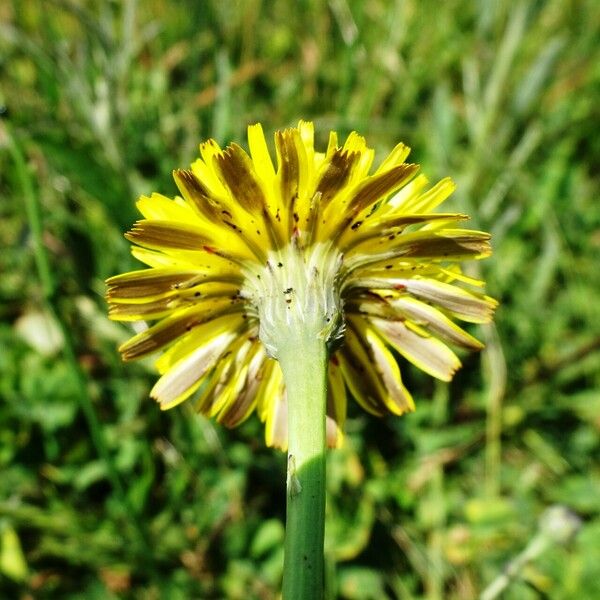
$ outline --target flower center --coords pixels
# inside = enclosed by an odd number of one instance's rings
[[[340,290],[342,255],[331,243],[318,243],[304,249],[299,247],[293,240],[289,245],[269,254],[266,264],[248,263],[245,268],[246,280],[240,294],[250,302],[251,310],[259,321],[259,336],[270,356],[278,358],[279,350],[291,340],[309,336],[324,339],[330,351],[342,342],[344,330],[343,308]]]

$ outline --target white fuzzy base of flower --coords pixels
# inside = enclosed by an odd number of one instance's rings
[[[331,243],[319,243],[302,249],[293,241],[288,246],[275,252],[270,253],[265,265],[248,264],[245,269],[246,281],[240,294],[251,302],[252,309],[260,323],[259,332],[260,338],[270,356],[277,359],[280,347],[291,337],[301,335],[315,336],[319,339],[324,339],[331,351],[342,341],[344,330],[343,307],[340,290],[342,255]]]

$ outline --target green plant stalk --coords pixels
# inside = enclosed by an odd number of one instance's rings
[[[283,592],[283,600],[321,600],[323,595],[325,500],[326,454],[326,431],[325,427],[326,395],[327,351],[325,340],[315,335],[301,335],[281,349],[278,357],[283,373],[287,391],[289,435],[287,484],[287,508]]]
[[[42,288],[46,309],[58,324],[64,342],[63,353],[76,382],[79,393],[77,397],[88,426],[93,444],[105,467],[108,478],[119,499],[124,512],[136,530],[138,542],[146,558],[151,556],[150,547],[143,528],[137,519],[137,515],[130,503],[119,475],[105,441],[101,424],[96,414],[87,389],[86,379],[77,359],[74,339],[62,316],[56,292],[56,286],[43,238],[43,224],[41,208],[28,171],[24,156],[13,135],[8,130],[9,138],[8,148],[15,165],[15,171],[22,190],[28,221],[32,235],[35,261]]]

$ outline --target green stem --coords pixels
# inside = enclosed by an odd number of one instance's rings
[[[321,600],[323,596],[323,566],[325,510],[325,475],[326,469],[325,434],[326,386],[327,352],[325,341],[317,336],[306,335],[292,341],[279,351],[279,359],[287,389],[289,435],[288,458],[286,534],[285,547],[283,593],[284,600]]]
[[[55,282],[43,238],[43,219],[38,197],[34,189],[23,154],[14,137],[9,133],[10,141],[8,147],[15,165],[15,172],[23,193],[25,207],[32,236],[36,266],[41,284],[46,309],[58,324],[63,338],[63,353],[75,380],[78,390],[77,396],[81,410],[87,423],[93,444],[105,467],[109,481],[117,495],[124,512],[135,528],[143,554],[147,557],[151,556],[149,543],[144,530],[130,502],[104,437],[101,424],[97,416],[88,391],[86,377],[78,361],[72,332],[63,318]]]

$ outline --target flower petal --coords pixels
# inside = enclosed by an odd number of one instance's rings
[[[257,178],[254,167],[250,158],[238,144],[232,144],[213,158],[213,164],[223,183],[228,189],[232,198],[237,202],[250,214],[259,215],[267,208],[267,201],[262,187]]]
[[[425,213],[430,212],[447,199],[455,190],[456,186],[451,178],[444,178],[433,186],[427,191],[421,194],[418,193],[427,185],[427,178],[422,178],[414,181],[415,185],[412,189],[408,186],[388,201],[385,206],[385,211],[392,211],[396,214]]]
[[[346,187],[353,171],[356,167],[360,159],[360,154],[355,152],[349,152],[342,148],[336,148],[325,161],[321,168],[315,189],[315,194],[321,194],[320,210],[324,210],[336,196],[339,193]]]
[[[379,296],[374,294],[368,298],[355,300],[347,305],[347,313],[353,310],[366,315],[375,316],[390,320],[409,320],[416,325],[424,327],[429,331],[449,342],[470,350],[480,350],[484,347],[482,343],[462,329],[439,310],[406,294],[394,296],[388,298],[384,295]]]
[[[169,409],[185,400],[198,389],[204,376],[211,370],[226,351],[229,345],[235,338],[235,333],[229,332],[223,332],[195,350],[188,356],[180,360],[160,378],[152,389],[150,395],[158,401],[162,410]]]
[[[206,340],[216,336],[224,332],[235,332],[238,337],[245,334],[252,336],[256,334],[257,330],[257,325],[256,321],[246,318],[243,313],[239,312],[221,316],[207,322],[193,329],[188,333],[180,338],[166,349],[155,361],[155,366],[160,374],[166,373],[173,365],[193,352],[197,347],[202,345]]]
[[[287,395],[280,369],[277,363],[277,368],[273,370],[272,378],[270,387],[271,391],[268,398],[265,393],[265,400],[267,404],[266,414],[265,433],[266,444],[271,447],[279,448],[284,451],[288,448],[288,420]]]
[[[347,253],[345,260],[346,267],[349,271],[366,266],[393,260],[417,259],[422,260],[460,260],[478,258],[483,258],[491,254],[490,235],[485,232],[462,229],[451,229],[447,228],[437,231],[422,231],[404,234],[393,238],[381,238],[375,243],[372,239],[359,244]]]
[[[177,310],[170,316],[160,321],[151,327],[133,337],[118,348],[124,361],[136,359],[155,352],[196,328],[219,317],[242,311],[243,307],[240,302],[228,299],[211,299],[184,309]]]
[[[431,306],[414,298],[406,296],[402,296],[389,302],[393,308],[398,310],[412,321],[427,328],[431,332],[436,334],[443,338],[447,341],[470,350],[480,350],[484,347],[481,342],[469,334],[443,314],[442,312]]]
[[[374,204],[403,185],[418,169],[418,165],[402,164],[372,176],[364,178],[358,183],[350,188],[344,193],[340,193],[330,205],[323,210],[323,224],[319,229],[319,239],[330,239],[332,235],[338,237],[356,219],[360,222],[368,213]]]
[[[212,392],[208,398],[201,404],[198,405],[198,409],[209,417],[215,417],[222,409],[226,410],[228,405],[233,403],[244,382],[248,367],[247,362],[248,356],[253,344],[253,338],[238,338],[229,348],[226,355],[221,362],[227,364],[224,369],[219,368],[215,378],[217,380]]]
[[[466,215],[454,213],[422,214],[414,214],[376,218],[378,213],[374,213],[372,217],[368,217],[362,220],[358,216],[346,229],[338,242],[340,249],[347,253],[357,245],[368,240],[373,241],[386,238],[391,241],[397,236],[402,234],[408,226],[423,226],[440,223],[444,226],[450,223],[466,220],[470,217]]]
[[[107,286],[107,295],[109,300],[118,299],[144,298],[155,299],[169,293],[174,293],[178,287],[198,278],[199,272],[195,270],[183,270],[168,267],[164,268],[146,269],[130,272],[109,278],[106,282]]]
[[[173,171],[173,177],[177,186],[183,197],[189,205],[195,208],[198,214],[202,215],[202,218],[217,223],[222,223],[223,211],[225,208],[219,200],[213,196],[207,186],[205,186],[192,170],[178,169]]]
[[[218,421],[229,427],[235,427],[245,420],[252,412],[256,404],[258,390],[262,382],[261,375],[265,367],[265,353],[261,344],[257,340],[253,342],[252,350],[245,359],[245,364],[241,368],[237,360],[235,369],[239,369],[236,382],[232,384],[231,397],[229,401],[225,403],[217,418]]]
[[[204,251],[205,247],[213,245],[213,240],[197,227],[184,222],[172,221],[164,221],[152,219],[137,221],[129,232],[124,235],[128,240],[145,247],[156,249],[169,249],[199,251]]]
[[[249,148],[253,163],[257,174],[267,186],[271,184],[275,177],[275,172],[264,134],[261,124],[257,123],[248,126],[248,140]]]
[[[192,211],[190,207],[182,203],[177,202],[158,193],[153,193],[150,197],[142,195],[136,203],[136,206],[145,219],[188,222],[197,218],[196,214]]]
[[[417,367],[435,377],[444,381],[450,381],[453,375],[461,365],[457,356],[444,344],[434,337],[421,335],[401,321],[391,321],[373,317],[369,319],[372,324],[388,343],[392,346],[403,356]]]
[[[328,364],[328,382],[327,397],[326,420],[326,428],[327,442],[329,447],[340,447],[343,441],[346,416],[347,404],[345,385],[339,364],[339,360],[334,354],[331,358]]]
[[[186,253],[180,252],[168,254],[164,252],[149,249],[138,246],[131,246],[131,253],[135,258],[146,265],[154,268],[169,267],[176,267],[182,269],[189,269],[193,270],[197,267],[193,260],[187,260],[191,256],[197,259],[198,253]],[[202,255],[203,258],[209,257],[214,260],[218,259],[221,265],[238,268],[234,263],[215,254],[209,254],[207,253]]]
[[[375,173],[377,174],[381,172],[386,171],[394,167],[403,163],[406,159],[410,153],[411,148],[402,143],[398,143],[394,148],[388,155],[380,165]]]
[[[394,283],[395,288],[404,289],[420,299],[431,302],[449,311],[455,316],[464,321],[476,323],[486,323],[490,321],[499,302],[488,296],[466,290],[454,285],[432,279],[420,278],[418,279],[407,279],[399,280]]]
[[[359,184],[350,196],[346,209],[350,215],[355,215],[361,211],[371,208],[377,201],[391,193],[406,183],[409,178],[413,176],[418,169],[418,165],[405,163],[396,166],[389,170],[368,177]]]
[[[337,353],[345,382],[355,398],[363,408],[374,415],[381,416],[389,412],[396,414],[401,414],[407,410],[411,410],[412,400],[408,392],[401,381],[398,367],[393,358],[372,332],[367,337],[356,332],[355,327],[362,328],[356,319],[346,331],[345,344]]]
[[[397,362],[376,331],[372,328],[367,320],[353,315],[348,318],[350,323],[362,340],[369,355],[372,363],[386,392],[383,398],[387,408],[391,413],[400,415],[408,411],[413,411],[415,407],[412,397],[402,382],[400,371]]]

